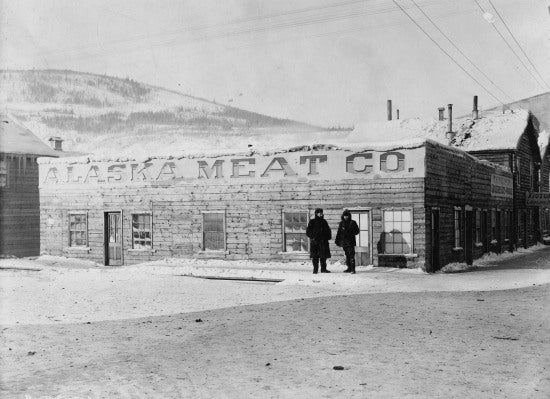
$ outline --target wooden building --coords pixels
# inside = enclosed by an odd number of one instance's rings
[[[166,257],[181,257],[268,260],[308,260],[309,244],[304,231],[315,208],[322,207],[334,236],[343,209],[349,209],[360,228],[357,251],[357,264],[402,267],[418,267],[433,271],[452,261],[470,261],[497,246],[507,245],[512,238],[509,217],[513,211],[513,174],[501,166],[477,159],[463,151],[429,140],[410,140],[400,144],[347,148],[331,146],[306,146],[273,153],[246,153],[205,157],[158,158],[141,161],[96,160],[92,159],[40,159],[41,227],[41,249],[48,254],[85,258],[109,265],[133,264]],[[332,241],[331,250],[336,258],[344,254]],[[502,222],[489,223],[493,208]]]
[[[21,126],[14,120],[4,115],[0,115],[0,256],[32,256],[39,255],[40,247],[39,196],[38,183],[39,179],[37,157],[49,156],[57,156],[56,152],[52,150],[29,130]]]

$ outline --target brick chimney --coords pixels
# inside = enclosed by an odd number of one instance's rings
[[[472,118],[475,120],[479,119],[478,102],[478,97],[476,94],[473,99],[473,105]]]
[[[392,119],[392,100],[387,100],[387,113],[388,121],[391,121]]]
[[[445,108],[444,107],[440,107],[439,109],[438,107],[439,117],[439,121],[443,121],[445,119],[444,116],[444,112]]]

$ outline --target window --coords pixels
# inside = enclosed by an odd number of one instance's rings
[[[463,210],[459,207],[455,207],[454,212],[454,248],[463,248]]]
[[[481,209],[480,211],[479,209],[475,211],[475,242],[477,243],[481,243],[482,241],[482,226]]]
[[[70,213],[69,216],[69,247],[85,247],[88,245],[87,228],[87,213]]]
[[[0,187],[8,187],[8,178],[7,167],[7,163],[5,158],[0,158]]]
[[[384,226],[383,239],[383,243],[384,253],[391,254],[406,254],[412,252],[412,211],[408,210],[385,210],[383,213]]]
[[[203,246],[204,250],[225,250],[225,212],[206,212],[201,215],[203,215]]]
[[[306,230],[309,218],[307,211],[301,211],[297,212],[284,212],[284,252],[297,251],[309,251],[309,242],[306,234]]]
[[[152,218],[150,213],[144,213],[142,214],[132,214],[132,249],[152,249]]]

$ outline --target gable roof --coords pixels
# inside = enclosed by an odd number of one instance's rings
[[[51,156],[55,157],[59,156],[57,153],[42,141],[28,129],[22,126],[12,118],[6,115],[0,115],[0,153],[23,154],[30,154],[42,156]]]

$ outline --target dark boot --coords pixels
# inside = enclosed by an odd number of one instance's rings
[[[321,259],[321,273],[330,273],[329,269],[328,271],[327,268],[326,259]]]
[[[352,274],[356,274],[355,267],[355,260],[353,257],[350,261],[350,273]]]
[[[312,258],[313,268],[313,274],[317,274],[318,272],[319,263],[319,259],[317,258]]]

